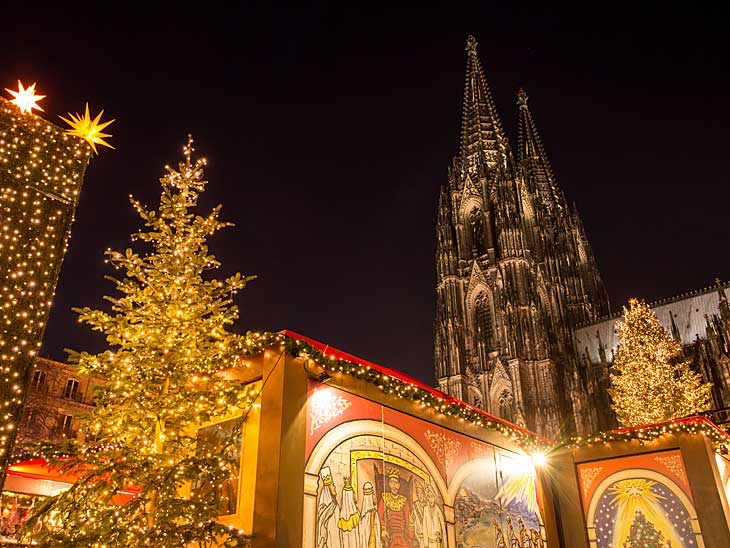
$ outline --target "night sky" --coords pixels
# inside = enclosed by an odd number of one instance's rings
[[[247,4],[232,8],[216,2],[199,5],[187,14],[179,3],[166,12],[84,11],[39,7],[25,13],[3,8],[0,41],[0,88],[37,81],[47,119],[83,110],[85,101],[117,121],[109,128],[116,151],[104,149],[88,169],[41,354],[62,361],[65,347],[94,351],[103,349],[104,339],[76,322],[71,306],[103,306],[102,295],[114,293],[102,255],[105,248],[123,249],[139,224],[126,198],[130,193],[154,207],[164,164],[177,162],[188,132],[195,135],[197,150],[210,161],[204,208],[223,203],[223,218],[236,224],[211,240],[211,249],[223,263],[222,273],[258,274],[259,279],[239,294],[239,331],[290,329],[433,383],[432,330],[435,302],[434,235],[437,193],[458,144],[467,34],[474,33],[496,105],[510,138],[514,139],[517,119],[516,90],[523,86],[560,186],[580,210],[615,311],[632,295],[653,300],[708,286],[715,277],[730,279],[728,244],[730,48],[728,13],[676,11],[605,4],[598,13],[533,11],[498,7],[446,4],[434,10],[306,2],[297,8]]]

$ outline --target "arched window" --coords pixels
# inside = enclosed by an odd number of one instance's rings
[[[478,341],[486,346],[488,351],[493,350],[493,329],[491,308],[487,294],[483,292],[478,295],[474,304],[474,325]]]
[[[484,216],[482,212],[479,208],[474,208],[469,214],[468,222],[470,229],[472,253],[475,255],[480,255],[484,253],[486,249],[485,240],[486,237],[484,229]]]
[[[514,422],[512,409],[512,405],[513,399],[511,393],[505,390],[499,395],[499,416],[507,421]]]

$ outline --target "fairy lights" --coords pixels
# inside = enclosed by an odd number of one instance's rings
[[[708,418],[703,416],[696,416],[643,426],[600,432],[587,436],[572,437],[566,444],[557,444],[556,446],[564,445],[573,449],[592,445],[634,441],[641,445],[653,442],[667,435],[680,435],[684,434],[693,435],[702,434],[712,441],[715,447],[716,451],[725,453],[730,452],[730,435],[721,429]]]
[[[498,431],[524,448],[539,451],[551,444],[549,440],[491,415],[466,403],[433,390],[418,385],[403,378],[399,378],[367,365],[329,355],[303,340],[290,337],[283,333],[248,333],[244,350],[246,356],[262,353],[267,347],[278,346],[287,351],[292,356],[311,359],[332,375],[342,374],[366,381],[376,386],[384,393],[413,402],[424,408],[430,408],[441,415],[450,417],[473,424],[483,429]]]
[[[673,418],[692,415],[709,409],[711,400],[711,385],[702,382],[701,376],[692,370],[689,362],[681,359],[682,343],[673,339],[661,325],[655,314],[644,301],[630,299],[629,308],[623,307],[623,319],[615,325],[620,341],[610,375],[611,387],[608,391],[619,423],[625,426],[634,426],[660,422]]]
[[[32,114],[23,113],[22,106],[0,98],[0,274],[0,406],[0,471],[4,474],[32,368],[34,357],[39,349],[50,308],[91,149],[84,141],[65,135],[62,129]],[[34,93],[34,85],[22,91]]]
[[[96,451],[84,451],[75,440],[37,448],[50,465],[79,476],[72,487],[34,512],[20,532],[43,545],[72,545],[99,548],[122,546],[126,548],[198,546],[240,547],[248,544],[248,536],[240,529],[230,529],[218,520],[221,508],[235,509],[237,501],[224,487],[238,481],[243,430],[261,389],[261,383],[245,384],[222,370],[238,364],[245,338],[225,329],[239,317],[233,296],[255,277],[236,274],[217,280],[210,272],[220,265],[208,249],[208,239],[230,223],[219,220],[220,206],[207,213],[197,214],[198,199],[207,184],[203,178],[205,159],[194,159],[191,138],[176,169],[166,166],[158,207],[152,210],[130,197],[143,226],[130,237],[138,249],[107,250],[107,262],[121,273],[113,279],[116,292],[106,298],[110,309],[75,308],[81,322],[104,334],[109,347],[98,354],[71,352],[69,360],[81,374],[99,376],[107,381],[95,391],[95,407],[85,416],[84,433],[96,441]],[[35,532],[34,527],[56,515],[63,516],[60,529]],[[123,504],[117,497],[134,486],[135,495]]]

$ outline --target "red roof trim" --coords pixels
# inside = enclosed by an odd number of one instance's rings
[[[304,341],[331,357],[352,362],[372,369],[396,379],[406,384],[413,385],[428,392],[436,398],[474,411],[485,417],[489,421],[498,422],[524,434],[534,437],[549,444],[553,441],[503,419],[490,414],[463,401],[448,395],[398,371],[373,363],[330,346],[290,330],[285,329],[280,332],[289,338]]]
[[[40,480],[45,480],[72,485],[76,482],[80,474],[76,474],[72,472],[64,472],[59,468],[49,466],[46,460],[42,458],[38,458],[16,463],[8,467],[7,475],[12,476],[29,479]],[[125,490],[119,492],[119,494],[135,496],[140,493],[140,488],[136,486],[130,486]]]

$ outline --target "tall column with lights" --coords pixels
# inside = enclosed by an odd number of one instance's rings
[[[0,402],[0,487],[3,482],[36,355],[40,347],[65,252],[86,168],[97,143],[106,144],[98,139],[109,135],[100,134],[99,118],[92,120],[87,111],[85,116],[71,115],[71,130],[65,130],[34,114],[33,109],[42,110],[36,102],[44,97],[35,94],[35,84],[25,89],[19,81],[19,91],[6,90],[13,96],[13,100],[0,99]]]

